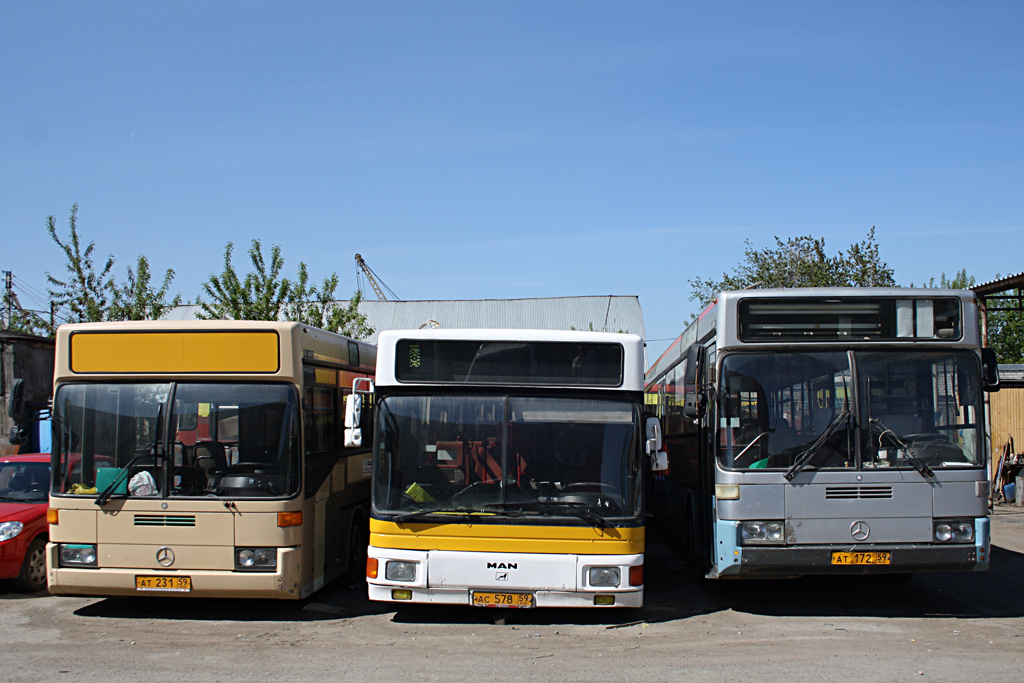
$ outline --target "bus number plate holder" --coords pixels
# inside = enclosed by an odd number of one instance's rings
[[[891,553],[883,551],[869,551],[867,552],[832,552],[831,557],[831,565],[887,565],[891,564]]]
[[[535,608],[534,595],[531,593],[486,592],[474,591],[471,595],[472,606],[506,608]]]
[[[190,592],[192,589],[191,577],[187,576],[167,576],[137,575],[135,578],[135,586],[137,591],[159,591],[182,592]]]

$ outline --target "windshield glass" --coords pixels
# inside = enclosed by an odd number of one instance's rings
[[[389,396],[381,402],[377,423],[373,500],[376,512],[411,517],[424,510],[432,513],[561,517],[579,524],[640,515],[639,447],[636,440],[637,408],[628,401],[510,396]]]
[[[48,499],[48,494],[50,466],[45,462],[1,462],[0,467],[0,502],[37,503],[46,503]]]
[[[718,399],[718,457],[722,467],[738,469],[785,469],[790,479],[803,469],[910,467],[950,468],[981,465],[982,456],[978,418],[980,395],[977,357],[970,351],[836,351],[832,352],[731,354],[723,359]]]
[[[861,353],[857,355],[858,370],[868,405],[872,441],[865,453],[865,467],[884,467],[903,466],[902,460],[915,456],[932,468],[974,466],[981,463],[981,453],[978,403],[980,395],[978,360],[970,351],[926,353]]]
[[[55,435],[54,458],[58,466],[53,493],[90,494],[102,493],[115,479],[119,480],[112,490],[114,495],[154,496],[279,497],[293,494],[298,490],[299,450],[297,395],[289,385],[229,384],[129,384],[68,384],[59,386],[54,402]]]
[[[852,424],[849,419],[851,382],[850,360],[845,352],[754,354],[734,354],[723,359],[719,400],[719,460],[727,468],[790,468],[802,454],[809,467],[853,467],[855,454]]]

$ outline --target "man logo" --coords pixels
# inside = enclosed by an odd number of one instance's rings
[[[497,562],[499,563],[487,562],[487,569],[508,569],[512,570],[517,569],[517,563],[511,563]]]
[[[508,572],[496,572],[495,580],[498,581],[508,581]]]

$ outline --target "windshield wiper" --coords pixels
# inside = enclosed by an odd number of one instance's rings
[[[162,434],[164,405],[162,402],[158,408],[155,423],[155,436],[152,444],[144,448],[127,463],[109,485],[100,494],[94,502],[98,506],[104,506],[111,497],[116,487],[129,476],[131,466],[144,457],[162,458],[166,460],[167,454],[159,452],[159,446],[162,442]]]
[[[141,459],[149,457],[156,458],[166,458],[166,454],[156,453],[156,446],[154,445],[133,457],[121,470],[118,474],[104,490],[99,495],[94,502],[98,506],[102,506],[106,504],[112,496],[114,491],[119,484],[127,479],[130,472],[130,468]]]
[[[440,513],[459,514],[466,515],[479,511],[472,508],[461,507],[455,508],[433,508],[423,509],[401,514],[393,518],[393,521],[400,523],[410,521],[428,515]]]
[[[537,507],[537,501],[510,501],[506,502],[502,502],[486,503],[482,505],[486,509],[495,509],[500,510],[499,514],[518,517],[525,514],[525,509],[531,507]]]
[[[836,416],[824,431],[815,441],[812,445],[797,456],[792,466],[784,475],[787,480],[790,481],[809,464],[815,455],[819,452],[821,447],[836,430],[840,424],[847,420],[851,413],[844,407]]]
[[[934,478],[934,471],[917,456],[912,450],[894,431],[879,420],[871,417],[868,422],[881,430],[879,436],[879,445],[881,445],[882,439],[886,435],[895,443],[897,447],[904,455],[906,461],[925,478]]]
[[[561,501],[556,498],[546,497],[538,497],[537,502],[541,505],[546,507],[553,506],[564,506],[576,516],[591,523],[596,527],[609,527],[610,525],[606,519],[592,511],[590,505],[586,503],[575,501]]]
[[[545,512],[550,512],[551,508],[561,506],[566,507],[574,515],[597,526],[604,527],[612,526],[605,518],[593,512],[589,504],[578,501],[562,501],[554,497],[540,497],[536,500],[488,503],[484,504],[484,508],[497,508],[503,510],[505,514],[509,514],[509,507],[519,513],[514,516],[521,516],[526,508],[539,508]]]

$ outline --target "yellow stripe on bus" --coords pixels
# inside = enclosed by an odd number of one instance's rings
[[[399,523],[370,519],[370,546],[393,549],[566,554],[598,554],[623,555],[644,553],[645,531],[644,527],[616,528],[475,524],[462,523],[451,524]]]
[[[75,332],[70,339],[69,365],[73,373],[275,373],[280,367],[278,334],[271,331],[222,332]]]

